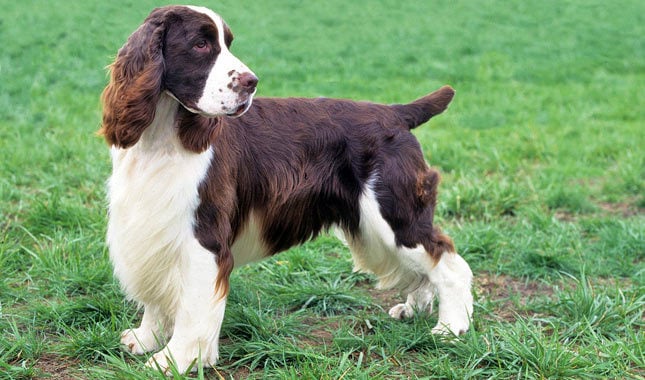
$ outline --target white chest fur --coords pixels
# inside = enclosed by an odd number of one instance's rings
[[[163,98],[157,108],[157,115],[152,125],[146,130],[138,143],[129,149],[112,148],[113,172],[108,184],[109,212],[107,239],[115,274],[129,297],[144,304],[153,303],[170,313],[174,309],[181,289],[181,273],[186,264],[185,252],[196,242],[193,232],[194,214],[199,203],[198,186],[205,177],[212,158],[211,149],[199,154],[186,151],[178,140],[173,125],[176,108],[170,99]]]

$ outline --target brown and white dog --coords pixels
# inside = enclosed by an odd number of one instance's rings
[[[107,241],[115,273],[127,295],[145,308],[140,327],[123,332],[121,342],[134,354],[159,350],[147,363],[167,371],[172,360],[180,372],[193,369],[197,358],[205,367],[216,364],[219,338],[232,268],[270,256],[311,239],[326,229],[338,228],[352,252],[356,270],[374,273],[381,288],[396,288],[408,294],[406,302],[392,307],[389,313],[395,318],[411,317],[416,310],[430,310],[435,294],[439,300],[439,321],[432,333],[461,333],[467,331],[472,313],[471,268],[455,251],[451,240],[432,224],[439,174],[427,166],[418,143],[409,131],[447,108],[455,92],[446,86],[408,105],[386,105],[330,99],[254,99],[257,77],[228,50],[234,37],[222,18],[207,8],[187,6],[173,6],[155,9],[123,46],[111,68],[110,81],[103,93],[103,121],[101,132],[111,147],[113,172],[108,184],[109,214]]]

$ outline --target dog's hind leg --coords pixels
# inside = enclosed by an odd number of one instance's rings
[[[459,255],[453,252],[444,252],[438,262],[434,265],[428,261],[429,255],[421,246],[416,249],[400,248],[391,254],[400,259],[399,267],[389,269],[387,273],[382,271],[382,267],[368,271],[376,273],[380,283],[380,287],[402,287],[409,291],[406,302],[396,305],[389,310],[389,314],[394,318],[399,319],[412,317],[416,312],[432,311],[434,298],[438,297],[438,322],[431,332],[437,334],[451,334],[459,335],[466,332],[469,328],[473,310],[473,299],[471,291],[472,273],[466,261]],[[387,275],[398,273],[394,277]],[[398,277],[398,283],[394,280]]]
[[[432,286],[436,291],[439,301],[439,319],[437,324],[432,330],[433,333],[444,334],[451,333],[457,335],[464,333],[468,330],[473,310],[473,297],[471,291],[471,287],[473,275],[469,266],[461,256],[453,252],[444,252],[436,265],[429,271],[429,279]]]
[[[438,334],[447,334],[451,333],[457,335],[464,333],[468,330],[473,309],[473,298],[471,293],[472,273],[468,265],[462,257],[453,252],[445,252],[434,267],[427,272],[427,280],[408,294],[406,302],[396,305],[389,310],[390,316],[397,319],[408,318],[413,316],[415,312],[427,310],[432,313],[432,304],[436,295],[439,302],[439,320],[432,332]]]
[[[434,289],[429,283],[425,283],[418,288],[407,295],[407,299],[405,303],[401,303],[394,306],[389,310],[389,315],[396,319],[411,318],[417,311],[421,312],[425,311],[432,312],[436,289]]]
[[[451,334],[459,335],[466,332],[469,327],[473,309],[473,299],[471,291],[472,273],[466,261],[459,255],[453,252],[444,252],[437,263],[427,271],[417,288],[408,293],[406,302],[396,305],[389,310],[390,316],[399,319],[412,317],[415,312],[432,311],[433,300],[437,296],[439,303],[438,308],[439,319],[437,324],[431,331],[437,334]],[[426,255],[426,253],[410,255],[410,251],[402,254],[408,257]],[[422,268],[422,265],[415,265],[414,269]]]
[[[345,237],[352,253],[356,270],[374,273],[379,280],[378,288],[397,288],[409,292],[406,303],[395,305],[390,311],[390,315],[398,319],[412,316],[415,311],[431,309],[434,296],[439,298],[439,320],[432,333],[453,333],[457,335],[468,330],[473,308],[473,298],[471,293],[472,273],[467,263],[455,252],[451,240],[427,222],[428,229],[415,229],[419,236],[417,241],[425,241],[411,248],[397,243],[397,236],[381,213],[380,206],[372,189],[368,187],[360,199],[361,217],[358,233],[352,234],[345,232]]]
[[[452,241],[437,228],[433,228],[429,240],[423,245],[418,245],[417,250],[422,250],[421,255],[414,250],[400,249],[396,254],[401,257],[403,263],[413,263],[410,268],[415,272],[422,271],[423,281],[409,293],[405,303],[394,306],[388,313],[393,317],[399,319],[412,316],[415,311],[432,310],[432,303],[435,296],[438,298],[439,320],[436,326],[432,329],[432,333],[445,334],[451,333],[457,335],[464,333],[468,330],[473,309],[473,300],[471,289],[473,275],[471,269],[463,258],[454,251]]]

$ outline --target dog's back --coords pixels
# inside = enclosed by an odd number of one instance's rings
[[[215,137],[214,146],[228,146],[226,150],[216,150],[214,160],[223,164],[210,167],[211,178],[235,178],[237,210],[233,223],[233,236],[237,237],[253,211],[262,221],[268,254],[273,254],[310,239],[324,229],[337,225],[350,234],[357,234],[359,226],[359,200],[370,180],[379,179],[374,185],[382,210],[392,224],[401,219],[417,219],[420,213],[428,213],[431,219],[434,209],[436,189],[439,181],[438,172],[428,169],[418,143],[409,130],[426,121],[446,108],[455,92],[447,86],[409,104],[392,106],[374,103],[322,98],[313,99],[297,98],[256,98],[251,108],[241,118],[224,118]],[[432,225],[424,225],[425,230],[407,234],[417,236],[431,235]],[[405,225],[414,225],[411,220],[406,220]],[[237,258],[237,264],[246,262]],[[411,240],[401,236],[401,241]]]

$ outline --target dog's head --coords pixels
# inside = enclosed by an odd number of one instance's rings
[[[119,51],[115,61],[111,66],[110,80],[103,93],[103,123],[101,131],[110,144],[126,148],[136,143],[145,129],[153,121],[159,96],[164,92],[171,96],[190,112],[208,117],[241,115],[250,107],[258,80],[251,70],[229,51],[233,36],[229,28],[219,15],[206,8],[185,6],[169,6],[153,10],[142,25],[130,36],[125,44]]]

